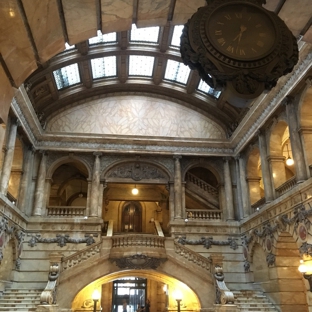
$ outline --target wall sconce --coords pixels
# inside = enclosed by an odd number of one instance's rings
[[[136,184],[135,186],[132,190],[132,194],[135,195],[137,195],[139,192],[137,188],[136,189]]]
[[[290,157],[289,149],[288,148],[288,144],[286,144],[287,151],[288,155],[288,157],[286,161],[286,165],[288,166],[292,166],[294,164],[294,160]]]
[[[93,312],[96,312],[96,308],[97,302],[98,302],[100,298],[100,294],[98,290],[96,289],[95,289],[92,294],[92,300],[94,301]]]
[[[298,268],[299,272],[301,272],[306,280],[308,280],[310,288],[310,292],[312,292],[312,268],[304,263],[304,260],[300,260],[300,264]]]
[[[180,312],[182,297],[182,293],[181,291],[177,289],[177,290],[174,291],[173,295],[175,299],[177,302],[177,312]]]

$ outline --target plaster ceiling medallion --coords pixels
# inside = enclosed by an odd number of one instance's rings
[[[291,72],[298,60],[298,48],[296,39],[281,19],[273,12],[267,10],[261,6],[261,0],[207,0],[208,5],[200,8],[185,25],[181,38],[181,53],[184,63],[192,69],[196,69],[203,80],[211,87],[217,89],[224,89],[227,98],[253,99],[260,95],[264,90],[271,90],[276,84],[280,77]],[[240,107],[248,105],[248,101],[229,101],[232,105]]]

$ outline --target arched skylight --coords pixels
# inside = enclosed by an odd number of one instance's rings
[[[182,31],[184,27],[184,25],[178,25],[174,27],[173,36],[172,35],[171,45],[173,46],[180,47],[180,38],[182,34]]]
[[[190,73],[190,68],[182,63],[180,62],[175,61],[171,60],[168,60],[164,78],[165,79],[178,82],[184,84],[186,84]]]
[[[89,39],[89,45],[92,45],[100,43],[108,43],[115,42],[117,41],[117,37],[116,32],[106,34],[102,34],[102,33],[99,29],[97,32],[97,36]]]
[[[212,95],[217,98],[220,96],[221,92],[222,91],[217,91],[209,86],[209,85],[202,80],[201,80],[199,84],[197,89],[200,91],[204,92],[204,93]]]
[[[79,64],[75,63],[59,69],[54,71],[53,72],[53,73],[57,87],[58,90],[68,87],[81,82],[79,72],[78,65]]]
[[[149,56],[137,55],[130,55],[129,58],[129,75],[134,76],[152,76],[153,72],[154,61],[154,57]]]
[[[141,28],[137,28],[135,24],[133,24],[132,27],[130,34],[130,41],[135,42],[143,42],[148,43],[146,42],[154,43],[158,43],[159,33],[159,27],[153,27]]]
[[[92,75],[94,79],[106,77],[112,77],[117,75],[116,66],[116,56],[108,56],[110,57],[105,57],[101,58],[91,59]]]

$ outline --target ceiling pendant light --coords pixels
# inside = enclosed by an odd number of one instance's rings
[[[290,154],[288,148],[288,144],[286,144],[287,151],[288,155],[288,157],[286,161],[286,165],[288,166],[292,166],[294,164],[294,160],[290,157]]]
[[[78,195],[79,198],[82,198],[84,196],[82,190],[82,181],[81,184],[80,193]]]
[[[136,189],[136,184],[135,186],[132,190],[132,194],[135,195],[137,195],[139,192],[137,188]]]

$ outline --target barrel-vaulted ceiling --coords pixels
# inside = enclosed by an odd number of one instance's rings
[[[183,68],[178,45],[178,39],[182,26],[198,8],[206,4],[205,0],[74,0],[0,0],[0,60],[6,75],[14,86],[19,87],[24,81],[26,91],[19,97],[18,108],[12,106],[15,111],[20,110],[26,119],[25,124],[32,124],[26,130],[31,132],[37,142],[50,141],[56,138],[45,133],[43,125],[66,108],[81,104],[86,98],[109,97],[116,95],[143,95],[174,102],[203,115],[212,120],[228,137],[225,141],[209,142],[212,147],[227,147],[238,151],[273,111],[277,108],[284,96],[291,93],[303,77],[307,76],[311,66],[310,60],[312,37],[311,19],[312,13],[312,0],[301,0],[299,7],[297,0],[267,0],[265,7],[279,15],[297,38],[301,50],[299,63],[290,75],[281,78],[276,88],[253,101],[247,109],[238,109],[229,104],[218,90],[209,89],[207,85],[203,84],[196,72]],[[28,95],[32,108],[26,103]],[[195,142],[197,146],[206,142]],[[183,141],[184,145],[193,143]],[[73,137],[67,140],[73,142]]]

